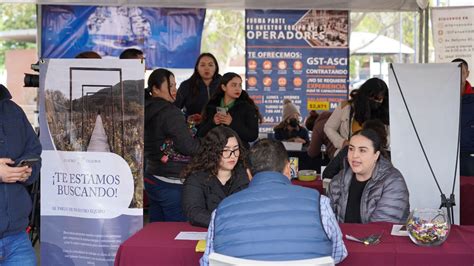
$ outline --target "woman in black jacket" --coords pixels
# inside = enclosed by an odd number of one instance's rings
[[[150,204],[149,208],[150,218],[150,222],[161,221],[185,221],[181,206],[181,201],[182,183],[180,177],[180,173],[190,160],[190,156],[195,154],[199,148],[199,141],[193,137],[186,123],[183,113],[173,104],[176,94],[176,85],[174,75],[169,71],[165,69],[158,69],[153,71],[148,80],[148,87],[145,98],[145,157],[146,161],[145,178],[145,190],[148,196]]]
[[[243,142],[243,145],[248,149],[249,143],[255,141],[258,136],[259,113],[258,108],[246,92],[242,90],[242,79],[238,74],[230,72],[223,76],[219,87],[205,108],[203,115],[203,121],[198,131],[198,136],[203,137],[213,128],[219,125],[223,125],[228,126],[235,131]]]
[[[194,122],[198,124],[201,122],[201,113],[204,107],[215,92],[220,82],[221,77],[219,74],[219,67],[216,58],[210,53],[202,53],[197,59],[192,76],[180,84],[177,95],[176,100],[174,103],[178,108],[183,109],[184,107],[186,117]]]
[[[182,174],[186,180],[184,184],[183,196],[182,200],[184,213],[192,225],[204,227],[208,227],[211,217],[212,212],[224,198],[245,188],[248,186],[249,180],[245,170],[244,161],[244,151],[240,140],[236,132],[229,128],[223,126],[219,126],[212,129],[203,140],[200,152],[194,158]]]

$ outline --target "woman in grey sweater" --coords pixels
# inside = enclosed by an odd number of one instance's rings
[[[404,223],[408,216],[410,208],[409,205],[409,193],[406,184],[402,175],[384,156],[381,156],[382,143],[378,134],[372,129],[365,129],[355,133],[350,140],[349,149],[347,159],[344,163],[344,169],[337,175],[332,180],[329,186],[328,196],[331,200],[331,204],[335,214],[339,222],[352,223],[364,223],[386,221],[384,222]]]

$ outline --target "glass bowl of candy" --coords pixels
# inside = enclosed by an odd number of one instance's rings
[[[444,211],[439,209],[415,209],[411,212],[407,222],[407,229],[410,239],[416,244],[422,246],[437,246],[442,244],[447,238],[449,234],[450,228],[450,224]]]

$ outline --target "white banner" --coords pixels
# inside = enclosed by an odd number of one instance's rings
[[[97,59],[51,59],[40,63],[40,121],[41,133],[40,137],[43,147],[43,166],[41,170],[41,265],[113,265],[116,252],[120,244],[143,227],[142,195],[143,191],[143,166],[144,64],[139,60]]]
[[[460,81],[460,70],[455,63],[449,64],[393,64],[393,68],[389,71],[390,127],[391,157],[393,165],[403,174],[409,191],[411,209],[418,208],[429,208],[438,209],[441,203],[440,190],[449,198],[452,191],[454,178],[457,179],[454,188],[454,192],[456,204],[454,208],[454,222],[459,225],[459,208],[460,204],[459,191],[459,160],[456,165],[458,142],[460,99],[458,85]],[[417,132],[435,176],[439,184],[439,190],[433,177],[417,137]],[[410,115],[413,120],[414,127],[411,122]]]
[[[41,203],[42,210],[41,215],[46,216],[66,216],[88,218],[115,218],[125,213],[134,214],[141,214],[141,209],[134,208],[128,209],[133,196],[133,177],[128,164],[123,158],[113,153],[93,152],[44,151],[43,155],[42,192],[49,199]]]
[[[474,6],[469,7],[454,7],[432,8],[433,41],[435,49],[435,62],[439,63],[450,62],[456,58],[463,58],[473,70],[474,66]]]

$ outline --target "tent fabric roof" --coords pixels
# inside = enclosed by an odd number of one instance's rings
[[[351,54],[360,54],[358,55],[367,54],[396,54],[400,53],[407,54],[414,54],[415,51],[411,48],[401,43],[397,40],[384,36],[366,32],[352,32],[350,38],[350,46]]]
[[[37,29],[24,29],[22,30],[16,30],[6,31],[0,32],[0,41],[14,41],[29,42],[33,42],[33,44],[36,40]]]
[[[166,7],[181,8],[199,8],[222,9],[315,9],[342,10],[365,11],[414,11],[418,10],[418,6],[415,0],[316,0],[224,0],[24,0],[19,2],[31,2],[44,5],[50,4],[73,5],[112,5],[116,6],[120,5],[141,6]]]

